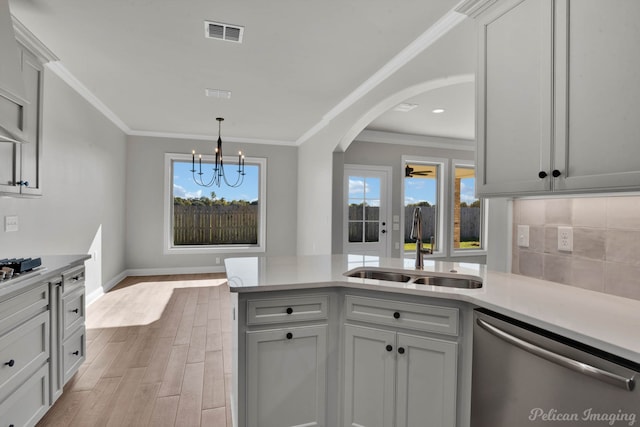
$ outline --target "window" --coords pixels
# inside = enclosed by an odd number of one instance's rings
[[[446,162],[441,159],[430,159],[430,161],[420,161],[416,160],[405,162],[404,195],[404,250],[406,254],[415,253],[416,245],[416,239],[411,238],[411,229],[413,214],[416,208],[420,209],[422,216],[422,240],[424,249],[428,249],[434,254],[441,253],[443,246],[442,220],[444,203],[443,184],[443,176],[446,172]]]
[[[422,214],[423,222],[422,227],[423,231],[422,240],[424,249],[431,249],[434,256],[450,256],[483,255],[485,250],[483,239],[486,218],[484,204],[475,195],[475,169],[472,162],[448,159],[420,158],[403,156],[402,160],[405,167],[403,215],[404,233],[404,257],[415,257],[416,242],[411,236],[411,228],[414,209],[419,208]]]
[[[453,161],[453,243],[452,245],[453,251],[462,251],[479,250],[483,249],[482,238],[483,223],[484,219],[482,201],[475,196],[475,169],[473,165],[466,164],[462,162]]]
[[[245,174],[243,184],[235,189],[226,185],[206,187],[197,185],[193,180],[191,155],[179,154],[165,154],[165,253],[212,253],[261,252],[265,251],[265,191],[266,159],[245,158]],[[213,174],[213,156],[203,156],[202,163],[203,177],[205,181]],[[234,163],[237,159],[225,157],[225,172],[234,180],[237,173]]]

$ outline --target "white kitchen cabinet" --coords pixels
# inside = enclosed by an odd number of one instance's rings
[[[24,108],[22,120],[22,132],[25,142],[20,144],[0,143],[0,194],[17,194],[34,196],[42,194],[41,170],[42,150],[42,135],[41,123],[42,101],[43,71],[43,63],[23,46],[19,44],[19,52],[21,63],[21,70],[28,102]]]
[[[309,426],[326,427],[334,423],[327,420],[328,401],[329,317],[330,298],[328,294],[287,293],[267,295],[262,294],[243,296],[237,306],[237,334],[242,357],[238,362],[235,374],[239,399],[236,424],[246,427],[280,427]]]
[[[457,342],[375,328],[346,324],[344,328],[345,351],[344,372],[344,425],[351,427],[452,427],[456,425]]]
[[[395,332],[372,328],[350,325],[345,325],[344,330],[344,376],[345,380],[344,389],[344,427],[385,427],[393,425],[394,416],[396,373],[395,346],[396,336]]]
[[[52,329],[52,336],[56,344],[53,348],[51,385],[52,403],[62,394],[63,387],[77,371],[86,358],[85,323],[85,271],[84,266],[77,266],[62,273],[61,278],[52,281],[52,304],[57,308],[51,312],[54,318],[55,329]]]
[[[496,4],[478,17],[480,51],[477,84],[477,171],[479,196],[492,196],[639,190],[640,186],[640,145],[637,140],[640,133],[640,86],[636,81],[640,66],[640,55],[637,50],[640,31],[637,20],[640,15],[640,3],[633,0],[617,0],[609,3],[596,0],[506,0]]]
[[[325,426],[326,396],[327,325],[314,325],[247,332],[247,427]]]

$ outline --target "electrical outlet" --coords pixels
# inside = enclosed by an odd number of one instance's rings
[[[528,248],[529,246],[529,226],[527,225],[518,225],[517,228],[517,238],[518,246],[521,247]]]
[[[573,252],[573,232],[572,227],[558,227],[558,251]]]
[[[18,220],[18,216],[5,216],[5,232],[17,232],[19,229]]]

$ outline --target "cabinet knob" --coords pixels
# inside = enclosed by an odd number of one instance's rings
[[[543,179],[547,177],[547,173],[544,171],[540,171],[538,175],[539,178],[542,179]]]
[[[398,348],[398,352],[399,354],[403,354],[405,353],[405,349],[401,347]]]
[[[286,338],[288,339],[292,339],[293,338],[293,334],[290,332],[286,334]]]
[[[29,182],[27,181],[18,181],[17,184],[19,186],[23,186],[27,187],[29,186]]]
[[[73,355],[78,356],[79,355],[79,351],[76,351],[72,352]]]
[[[7,362],[5,362],[5,365],[11,367],[12,367],[16,364],[15,363],[14,359],[12,359]]]
[[[558,170],[556,169],[552,171],[552,176],[555,178],[559,177],[560,175],[561,177],[561,172]]]
[[[383,234],[387,233],[386,232],[386,229],[382,229],[381,232]]]
[[[77,307],[76,309],[70,310],[72,312],[77,314],[79,311],[79,310]]]
[[[286,310],[286,313],[290,315],[291,314],[293,313],[293,309],[290,307],[289,306]]]
[[[395,319],[399,319],[400,318],[400,314],[399,312],[395,312],[394,311],[393,316]]]
[[[387,351],[390,352],[394,349],[393,348],[391,345],[387,345],[386,348]]]

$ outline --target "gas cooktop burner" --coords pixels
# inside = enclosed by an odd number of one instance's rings
[[[0,259],[0,280],[7,280],[20,275],[41,266],[41,258],[22,258]]]

